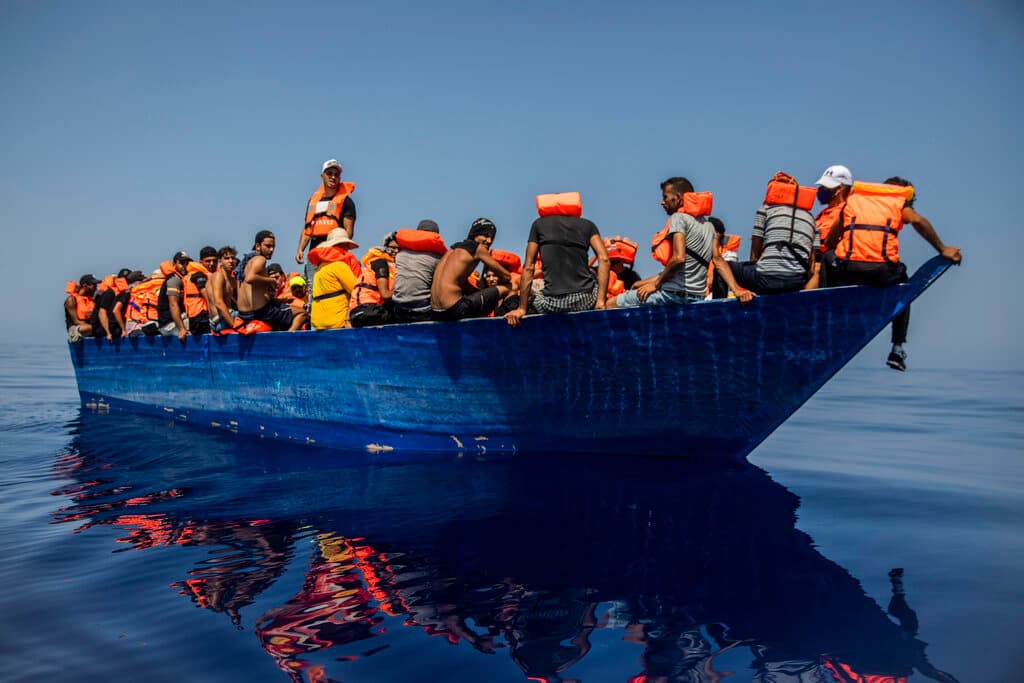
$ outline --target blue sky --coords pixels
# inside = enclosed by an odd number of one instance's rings
[[[606,234],[626,234],[643,243],[664,223],[658,183],[680,173],[716,196],[716,211],[748,246],[751,220],[770,176],[782,168],[809,185],[829,163],[845,163],[862,180],[881,180],[896,173],[916,183],[919,211],[931,219],[946,242],[964,248],[964,266],[948,274],[914,307],[909,346],[911,366],[1023,369],[1015,202],[1020,185],[1024,10],[1014,3],[676,3],[282,3],[278,4],[11,2],[0,4],[0,225],[9,257],[2,271],[4,336],[61,335],[63,283],[87,271],[102,275],[125,266],[149,271],[179,248],[196,253],[203,244],[248,247],[261,226],[276,230],[279,261],[287,265],[295,253],[305,200],[316,187],[321,161],[336,156],[357,188],[357,239],[365,249],[390,230],[434,217],[449,242],[461,238],[475,216],[489,216],[499,227],[496,247],[522,252],[538,192],[579,190],[586,214]],[[930,255],[930,247],[908,229],[901,251],[912,270]],[[881,339],[856,361],[876,367],[885,355]],[[643,255],[637,269],[651,275],[656,264]]]

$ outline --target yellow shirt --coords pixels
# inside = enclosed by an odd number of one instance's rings
[[[340,261],[320,264],[314,275],[310,314],[312,327],[318,330],[348,327],[349,298],[358,280],[348,265]],[[326,298],[319,298],[331,294],[335,294]]]

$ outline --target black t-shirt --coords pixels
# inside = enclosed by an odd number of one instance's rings
[[[544,294],[551,296],[590,290],[595,286],[596,278],[588,266],[588,253],[591,237],[600,235],[596,225],[587,219],[570,216],[544,216],[534,221],[527,241],[539,244],[544,279]]]
[[[119,297],[112,289],[107,289],[97,294],[95,300],[95,307],[89,322],[93,327],[93,335],[106,337],[106,332],[103,328],[99,318],[99,313],[101,309],[106,310],[108,323],[112,334],[118,336],[120,332],[120,328],[113,314],[113,308]]]
[[[342,219],[347,218],[356,219],[356,207],[350,195],[345,198],[342,209],[341,216]],[[326,240],[326,235],[324,236],[315,236],[310,238],[308,248],[312,249],[318,246]]]
[[[468,252],[471,256],[475,256],[476,251],[479,245],[474,239],[466,239],[450,245],[449,249],[461,249]]]

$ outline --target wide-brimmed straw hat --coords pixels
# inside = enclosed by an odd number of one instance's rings
[[[353,241],[349,235],[347,230],[339,227],[331,230],[328,234],[326,240],[318,246],[324,247],[341,246],[350,249],[359,247],[359,245]]]

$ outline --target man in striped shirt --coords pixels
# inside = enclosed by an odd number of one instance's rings
[[[756,211],[751,238],[750,262],[727,262],[719,256],[715,257],[716,273],[720,272],[731,290],[737,292],[742,288],[758,294],[775,294],[802,290],[806,284],[820,249],[819,232],[813,216],[809,211],[790,205],[763,205]],[[741,301],[750,300],[748,296],[740,296]]]

